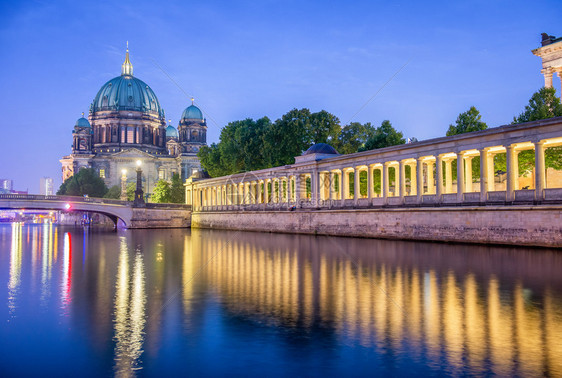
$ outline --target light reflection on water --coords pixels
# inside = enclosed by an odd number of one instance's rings
[[[88,232],[51,225],[0,225],[0,285],[0,298],[5,304],[0,312],[0,371],[12,374],[44,374],[47,366],[54,372],[82,370],[86,376],[112,375],[123,376],[174,374],[286,374],[330,375],[415,374],[454,375],[477,374],[518,375],[562,375],[562,254],[558,251],[484,247],[358,239],[213,231],[153,230],[148,231]],[[38,362],[33,366],[23,362],[31,359]]]

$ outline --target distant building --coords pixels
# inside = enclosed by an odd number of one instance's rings
[[[93,168],[108,186],[119,185],[124,174],[129,180],[135,180],[136,161],[141,160],[145,193],[150,193],[159,179],[170,180],[173,174],[179,174],[183,180],[187,178],[194,172],[201,169],[197,153],[201,147],[206,145],[207,124],[200,109],[192,103],[184,110],[177,129],[166,124],[164,112],[155,94],[147,84],[133,76],[133,67],[129,59],[129,53],[127,48],[125,61],[122,65],[121,75],[110,80],[101,87],[91,104],[88,119],[83,116],[76,123],[73,129],[73,141],[71,154],[61,158],[63,181],[72,176],[82,168]]]
[[[47,177],[42,177],[40,180],[40,194],[45,195],[53,195],[54,193],[54,182],[53,178]]]
[[[4,190],[2,191],[11,192],[13,189],[13,180],[9,179],[0,179],[0,189]]]

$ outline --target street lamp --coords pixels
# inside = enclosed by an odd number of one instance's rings
[[[126,177],[127,171],[126,169],[122,169],[121,184],[121,194],[120,198],[122,201],[126,201],[127,200],[126,185],[127,175]]]
[[[134,207],[143,207],[145,206],[145,202],[143,197],[142,182],[142,171],[141,166],[142,162],[138,159],[136,162],[137,167],[136,171],[137,175],[137,183],[135,192],[135,196],[133,204]]]

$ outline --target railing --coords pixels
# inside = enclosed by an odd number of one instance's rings
[[[133,202],[129,201],[124,201],[115,199],[111,199],[90,197],[70,196],[50,195],[9,194],[0,194],[0,200],[15,200],[38,201],[50,201],[92,203],[106,205],[119,205],[131,207],[133,206]],[[191,205],[171,203],[146,203],[146,208],[155,209],[190,209]]]

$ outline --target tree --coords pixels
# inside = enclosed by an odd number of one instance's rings
[[[358,122],[353,122],[348,125],[344,126],[333,145],[340,154],[348,154],[358,152],[360,148],[362,148],[369,139],[375,135],[376,129],[371,123],[362,124]]]
[[[468,111],[459,114],[456,121],[455,125],[450,125],[448,130],[445,136],[451,136],[470,132],[484,130],[488,128],[485,122],[481,122],[481,115],[479,111],[473,106],[471,106]]]
[[[514,117],[513,124],[534,121],[560,116],[562,116],[562,106],[559,99],[556,95],[555,89],[543,87],[533,94],[523,113],[516,117]]]
[[[93,197],[101,198],[107,193],[108,189],[104,181],[98,175],[95,169],[91,168],[82,168],[70,178],[66,179],[57,192],[57,195],[81,196],[86,195]]]
[[[126,186],[126,190],[127,200],[129,201],[133,201],[135,197],[136,185],[136,181],[130,181],[132,182],[128,182]]]
[[[200,160],[202,167],[208,172],[211,177],[219,177],[228,174],[226,169],[221,165],[221,157],[219,147],[217,144],[214,143],[209,146],[202,146],[197,154]]]
[[[185,203],[185,189],[182,182],[179,174],[175,173],[172,176],[171,184],[170,189],[170,202],[175,203]]]
[[[264,148],[267,158],[268,167],[279,166],[294,163],[294,157],[300,155],[312,145],[310,134],[310,111],[305,108],[299,110],[295,108],[285,114],[272,125],[268,129],[265,135]]]
[[[167,181],[163,180],[158,180],[154,189],[153,193],[151,197],[152,201],[156,203],[171,203],[171,192],[170,185]]]
[[[384,120],[381,125],[375,131],[374,135],[368,139],[364,146],[359,151],[364,151],[382,148],[397,145],[404,144],[405,142],[402,132],[396,131],[388,120]]]
[[[341,128],[339,119],[334,115],[322,109],[320,112],[310,114],[309,132],[308,132],[311,144],[322,143],[327,143],[332,144],[336,141]]]
[[[114,186],[110,187],[106,194],[105,193],[104,198],[115,199],[120,199],[121,193],[121,187],[118,185],[112,185]]]

